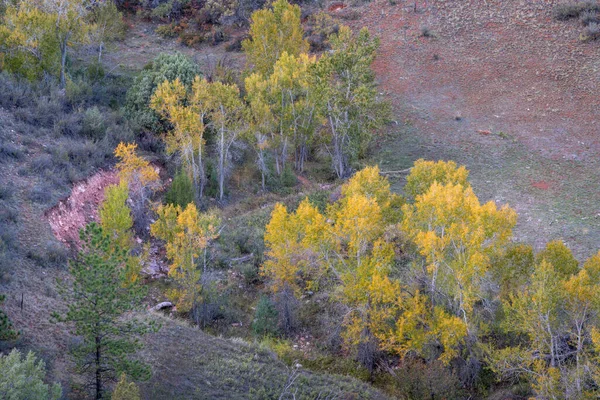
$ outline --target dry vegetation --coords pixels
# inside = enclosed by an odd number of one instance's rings
[[[482,200],[511,205],[520,215],[514,240],[532,244],[537,251],[552,239],[563,239],[581,261],[600,249],[598,141],[600,48],[598,23],[600,6],[593,2],[444,1],[413,2],[381,0],[355,4],[333,2],[321,5],[335,20],[305,19],[312,51],[327,51],[326,35],[337,31],[337,20],[357,28],[366,25],[382,42],[374,67],[381,90],[394,104],[393,124],[386,126],[363,164],[377,163],[383,171],[401,171],[388,175],[395,191],[402,194],[406,173],[416,159],[451,159],[468,166],[473,187]],[[0,222],[0,292],[8,296],[3,307],[21,333],[19,340],[1,344],[0,352],[13,346],[34,350],[49,364],[49,379],[62,381],[66,396],[74,396],[68,350],[78,340],[65,334],[63,326],[49,323],[49,312],[65,308],[55,289],[55,278],[65,278],[70,249],[55,238],[45,215],[71,192],[72,187],[114,164],[113,150],[120,141],[138,141],[143,155],[165,167],[164,177],[173,176],[176,169],[156,138],[131,128],[119,110],[135,74],[148,67],[157,54],[180,52],[191,57],[207,77],[220,77],[229,70],[231,81],[241,82],[239,71],[245,63],[240,44],[246,30],[248,11],[231,15],[226,11],[193,10],[190,5],[170,0],[160,9],[141,8],[137,15],[128,14],[129,32],[105,55],[103,72],[100,76],[81,51],[72,74],[75,85],[62,91],[53,83],[32,84],[0,74]],[[371,378],[339,345],[339,332],[326,332],[311,326],[317,319],[325,326],[338,316],[326,296],[305,299],[297,329],[285,341],[255,339],[251,327],[257,303],[266,285],[258,270],[264,261],[264,230],[275,202],[283,202],[293,210],[306,194],[323,209],[340,194],[322,154],[311,159],[304,175],[285,177],[268,194],[260,191],[258,174],[244,148],[234,154],[240,168],[231,176],[229,196],[222,213],[224,227],[210,259],[215,290],[209,293],[205,332],[180,320],[160,314],[153,317],[164,325],[158,333],[147,336],[140,357],[153,366],[153,379],[140,385],[143,398],[202,399],[266,398],[349,399],[387,397],[367,383]],[[375,384],[392,393],[421,398],[435,390],[437,398],[465,398],[460,380],[436,362],[426,366],[416,359],[392,360],[394,373],[374,377]],[[526,385],[496,387],[491,377],[483,376],[480,382],[492,389],[472,392],[490,398],[522,398],[530,394]],[[164,300],[169,281],[148,279],[147,307]],[[79,212],[92,220],[96,199]],[[307,1],[305,14],[313,14],[320,6]],[[205,206],[223,205],[210,198]],[[156,258],[165,255],[156,248]]]

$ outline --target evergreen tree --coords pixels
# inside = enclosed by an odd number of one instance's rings
[[[106,382],[115,381],[120,374],[125,372],[134,379],[149,379],[151,368],[139,361],[130,359],[129,355],[134,353],[142,346],[137,337],[154,329],[154,323],[138,320],[126,314],[138,309],[145,290],[135,282],[131,283],[126,280],[126,251],[111,241],[110,237],[104,233],[101,227],[95,223],[91,223],[81,230],[80,235],[82,246],[78,255],[70,264],[72,284],[68,291],[62,286],[61,291],[68,301],[68,311],[63,317],[54,312],[54,319],[74,324],[74,334],[82,337],[83,343],[73,350],[73,354],[79,371],[90,376],[90,385],[94,390],[96,399],[106,398]]]
[[[188,204],[193,202],[194,198],[194,191],[193,184],[191,180],[185,171],[181,170],[176,174],[174,178],[170,189],[166,195],[166,203],[176,206],[180,206],[181,208],[185,208]]]
[[[13,330],[13,326],[11,321],[9,320],[7,315],[0,309],[0,340],[11,340],[15,338],[18,334]],[[0,295],[0,305],[5,301],[5,295]]]
[[[0,398],[4,400],[53,400],[61,398],[62,391],[60,385],[56,383],[51,386],[44,383],[46,372],[45,364],[43,360],[37,360],[33,352],[29,352],[23,359],[20,351],[14,349],[7,355],[0,355]]]

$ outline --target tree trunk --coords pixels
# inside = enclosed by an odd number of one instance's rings
[[[224,170],[225,148],[225,138],[224,127],[221,128],[221,133],[219,157],[219,199],[222,200],[224,195]]]
[[[101,364],[101,340],[99,336],[96,336],[95,341],[96,346],[95,363],[96,368],[95,375],[96,399],[102,399],[102,394],[103,390],[102,387]]]
[[[60,46],[61,54],[61,59],[60,80],[60,86],[63,90],[66,86],[66,64],[67,52],[68,36],[65,36],[64,40],[62,41]]]

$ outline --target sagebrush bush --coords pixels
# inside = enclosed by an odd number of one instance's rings
[[[6,72],[2,72],[0,75],[0,93],[3,93],[0,97],[0,106],[7,109],[11,109],[14,107],[18,108],[30,105],[33,101],[34,97],[32,91],[32,86],[30,82],[16,77]]]
[[[38,203],[43,205],[47,205],[51,202],[52,198],[52,188],[49,186],[44,184],[35,185],[32,189],[30,189],[27,195],[29,200],[33,202]]]
[[[8,201],[11,200],[14,194],[14,188],[15,187],[6,185],[7,186],[2,185],[4,186],[0,186],[0,200]]]
[[[566,20],[579,17],[582,13],[590,11],[599,12],[600,10],[600,3],[596,1],[586,1],[582,2],[573,2],[565,4],[561,4],[555,7],[553,11],[554,18],[558,20]]]
[[[585,32],[585,36],[586,36],[591,40],[595,40],[600,39],[600,23],[594,22],[588,25]]]
[[[21,148],[11,143],[5,142],[0,142],[0,162],[4,162],[10,160],[20,160],[24,157],[24,153]]]
[[[599,21],[597,12],[589,10],[585,10],[587,11],[582,12],[580,16],[579,17],[579,21],[585,26],[589,25],[591,23],[596,23]]]
[[[97,106],[93,106],[85,111],[83,115],[82,126],[82,134],[92,139],[96,139],[97,140],[103,138],[106,132],[105,115],[101,112]]]

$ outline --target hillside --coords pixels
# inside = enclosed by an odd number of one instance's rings
[[[140,287],[146,292],[141,302],[110,322],[128,323],[137,315],[158,323],[162,329],[145,335],[127,360],[140,360],[152,370],[148,380],[133,378],[141,399],[468,399],[585,398],[597,396],[600,385],[600,196],[600,126],[600,41],[584,35],[600,23],[600,3],[556,0],[374,1],[278,2],[282,15],[261,2],[114,2],[124,34],[108,43],[100,63],[95,42],[69,43],[66,86],[60,87],[57,59],[47,65],[38,57],[24,56],[33,78],[21,70],[0,23],[0,145],[0,294],[7,297],[0,307],[19,332],[17,339],[0,340],[0,357],[12,350],[32,351],[46,363],[44,382],[60,382],[63,399],[92,398],[95,388],[82,386],[84,376],[75,356],[84,341],[72,322],[57,322],[53,312],[65,316],[70,305],[61,285],[74,283],[68,267],[85,254],[78,230],[97,221],[124,258],[115,268],[122,272],[135,263],[132,283],[121,276],[115,292]],[[108,203],[106,189],[120,186],[126,196],[111,210],[125,219],[122,232],[102,219],[100,209]],[[104,388],[112,392],[119,377],[112,372],[136,370],[111,360]],[[262,54],[247,43],[272,35]],[[131,155],[121,156],[114,149],[130,142]],[[575,16],[557,18],[560,5]],[[162,312],[149,309],[162,302],[171,302]],[[269,17],[295,21],[277,25]],[[263,70],[256,65],[273,56]],[[93,353],[82,359],[88,369]],[[264,32],[251,31],[262,22]]]

